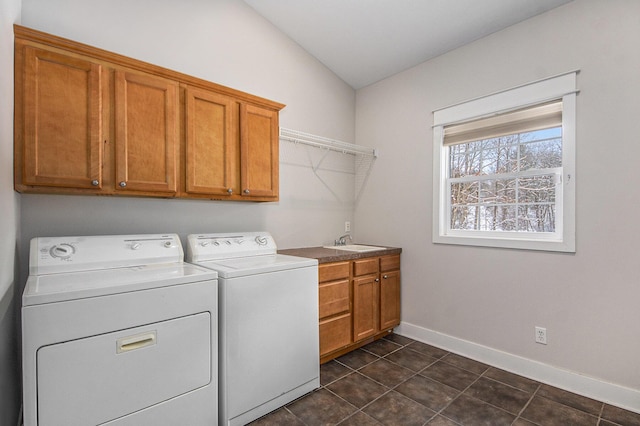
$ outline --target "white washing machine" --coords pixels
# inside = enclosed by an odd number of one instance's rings
[[[244,425],[319,387],[318,265],[317,260],[277,254],[277,246],[268,232],[243,232],[193,235],[187,237],[187,261],[213,269],[218,272],[219,292],[219,425]]]
[[[183,262],[183,250],[177,235],[152,235],[35,238],[31,240],[29,275],[23,295],[22,320],[23,354],[24,422],[25,426],[124,425],[136,426],[217,425],[217,272]]]

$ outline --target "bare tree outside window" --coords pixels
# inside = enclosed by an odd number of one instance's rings
[[[450,229],[457,230],[536,232],[556,232],[556,190],[560,177],[558,171],[562,166],[562,127],[553,127],[546,129],[508,135],[449,146],[449,173],[448,182],[451,200]]]

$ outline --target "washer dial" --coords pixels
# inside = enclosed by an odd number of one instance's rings
[[[49,252],[52,257],[56,258],[65,259],[69,259],[75,252],[75,248],[71,244],[67,243],[63,243],[56,245],[52,246]]]

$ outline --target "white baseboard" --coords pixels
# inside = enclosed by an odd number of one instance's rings
[[[403,321],[396,330],[396,333],[484,363],[543,383],[597,400],[621,408],[635,412],[640,414],[640,390],[625,387],[586,376],[536,361],[511,354],[475,343],[444,334]]]

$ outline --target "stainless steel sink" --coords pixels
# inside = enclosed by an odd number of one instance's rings
[[[348,244],[350,245],[332,246],[324,246],[324,248],[356,252],[366,252],[371,251],[382,250],[386,248],[384,247],[374,246],[354,244]]]

